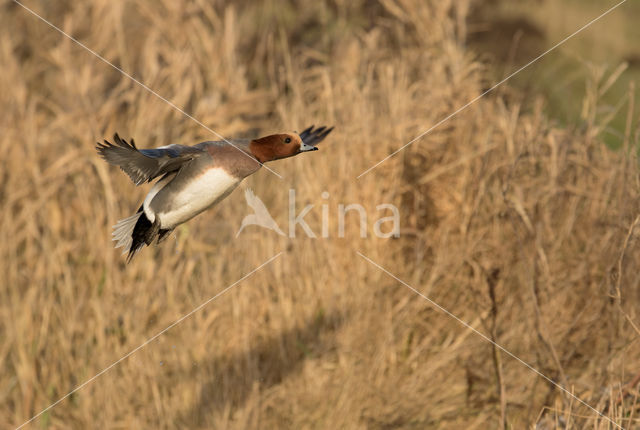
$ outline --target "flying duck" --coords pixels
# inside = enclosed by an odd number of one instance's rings
[[[137,149],[133,138],[129,143],[115,134],[113,144],[106,140],[96,146],[99,155],[110,164],[118,166],[138,185],[160,178],[149,191],[137,212],[133,215],[119,221],[113,227],[113,240],[128,253],[127,262],[145,245],[150,245],[156,238],[159,244],[179,225],[217,204],[231,193],[243,179],[256,172],[264,163],[293,156],[305,152],[317,150],[317,145],[334,129],[323,126],[315,129],[312,125],[299,134],[295,133],[276,134],[254,139],[238,139],[202,142],[192,146],[173,144],[153,149]]]

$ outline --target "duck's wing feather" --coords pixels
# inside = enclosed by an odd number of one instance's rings
[[[308,145],[313,146],[317,145],[332,131],[334,127],[326,128],[328,127],[324,126],[314,129],[313,125],[302,131],[299,135],[303,142]]]
[[[152,180],[159,176],[180,169],[183,164],[207,152],[202,147],[173,144],[155,149],[138,149],[133,139],[129,142],[121,139],[116,132],[113,144],[106,140],[102,143],[98,143],[96,148],[101,157],[110,164],[118,166],[127,174],[136,185]]]

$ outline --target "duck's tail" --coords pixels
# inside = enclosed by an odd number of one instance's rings
[[[123,254],[128,253],[127,262],[130,262],[133,257],[145,244],[150,245],[160,230],[157,222],[152,223],[145,214],[142,205],[136,214],[121,220],[113,226],[112,238],[116,243],[115,248],[124,247]]]

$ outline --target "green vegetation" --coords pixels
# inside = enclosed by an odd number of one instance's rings
[[[627,109],[631,94],[636,103],[639,94],[636,82],[640,82],[640,45],[633,42],[640,40],[640,28],[637,24],[640,13],[639,2],[628,1],[610,14],[587,28],[557,49],[514,77],[508,84],[521,90],[523,95],[531,100],[541,95],[545,98],[545,111],[563,127],[578,126],[586,121],[583,105],[578,102],[590,91],[601,92],[598,96],[599,105],[598,118],[606,117],[607,126],[600,135],[611,148],[618,148],[622,146],[627,126]],[[480,31],[476,36],[480,41],[473,46],[495,62],[491,63],[495,79],[499,79],[519,68],[597,17],[620,1],[568,0],[560,2],[531,0],[517,2],[505,1],[490,3],[479,3],[477,11],[470,19]],[[623,71],[611,81],[607,91],[600,90],[615,71]]]

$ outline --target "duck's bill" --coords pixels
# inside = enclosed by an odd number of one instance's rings
[[[328,128],[324,126],[314,129],[313,125],[302,131],[299,135],[303,142],[301,146],[301,152],[316,150],[319,148],[315,147],[333,130],[333,127]]]
[[[303,141],[300,146],[300,152],[314,151],[319,149],[318,148],[314,146],[311,146],[307,144]]]

